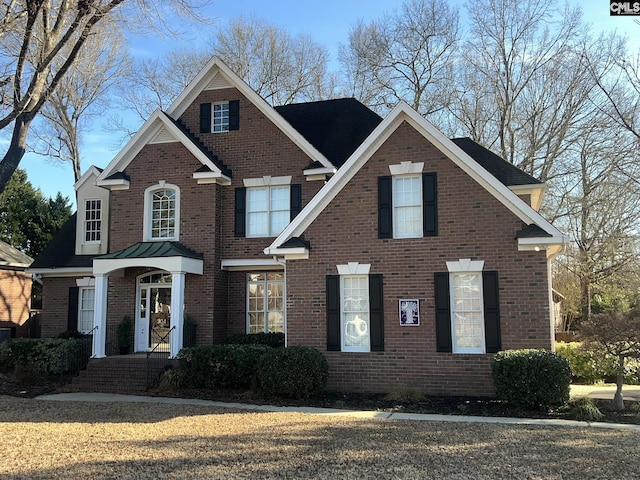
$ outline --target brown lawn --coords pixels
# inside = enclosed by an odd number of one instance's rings
[[[468,479],[631,479],[640,476],[640,431],[468,423],[398,421],[284,413],[243,412],[210,407],[183,405],[40,401],[0,396],[0,436],[2,443],[1,479],[61,478],[157,479],[190,478],[227,479],[243,478],[260,479],[274,478],[391,479],[405,478]]]

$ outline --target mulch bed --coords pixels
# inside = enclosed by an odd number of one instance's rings
[[[266,404],[294,406],[305,406],[354,410],[455,415],[546,419],[572,419],[566,407],[548,410],[530,409],[514,406],[494,398],[455,396],[426,396],[418,400],[407,398],[391,398],[385,393],[350,393],[327,391],[311,399],[298,399],[268,398],[251,391],[192,389],[169,390],[165,389],[156,389],[146,393],[152,396],[168,396],[209,400],[232,403]],[[60,386],[58,379],[31,379],[19,381],[12,377],[0,374],[0,395],[6,395],[27,398],[69,390],[68,386]],[[612,401],[599,399],[593,401],[604,415],[601,422],[632,424],[640,424],[640,410],[635,402],[625,401],[626,411],[616,411],[611,408]]]

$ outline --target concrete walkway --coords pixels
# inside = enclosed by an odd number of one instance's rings
[[[184,405],[193,405],[244,410],[268,412],[283,412],[322,415],[326,415],[397,420],[430,421],[464,422],[550,426],[592,427],[596,428],[630,430],[640,431],[640,425],[616,424],[567,420],[469,416],[424,414],[371,411],[360,411],[324,408],[262,405],[220,402],[196,399],[142,396],[102,393],[60,393],[62,394],[44,395],[34,398],[40,401],[71,401],[94,402],[121,402],[158,403]]]

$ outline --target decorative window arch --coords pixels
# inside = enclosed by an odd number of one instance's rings
[[[167,183],[163,180],[157,184],[150,187],[145,190],[144,199],[144,218],[143,237],[145,241],[167,241],[179,239],[180,212],[180,190],[178,186]]]

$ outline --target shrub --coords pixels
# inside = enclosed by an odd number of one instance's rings
[[[590,397],[581,397],[576,399],[572,399],[569,403],[569,416],[573,419],[581,421],[593,422],[601,420],[604,416]]]
[[[586,345],[580,342],[572,342],[570,343],[556,342],[556,352],[560,355],[568,359],[574,380],[579,383],[592,384],[606,381],[615,382],[617,371],[617,361],[615,357],[606,352],[603,348],[599,348],[594,345]],[[640,360],[629,358],[625,362],[625,384],[640,384]]]
[[[227,344],[241,344],[266,345],[275,348],[285,347],[285,335],[281,332],[271,332],[267,333],[261,332],[260,333],[248,334],[236,334],[228,337],[225,342]]]
[[[256,371],[258,359],[271,348],[263,345],[209,345],[182,349],[178,354],[176,372],[172,381],[179,386],[197,388],[247,388],[252,386]]]
[[[567,359],[556,354],[545,350],[525,349],[527,350],[513,350],[500,352],[496,355],[492,364],[493,378],[498,398],[505,400],[512,404],[524,407],[545,408],[563,406],[569,399],[569,392],[571,377],[571,370]]]
[[[18,369],[25,374],[28,372],[45,376],[69,373],[75,373],[86,366],[89,358],[90,346],[90,339],[85,337],[80,339],[28,339],[24,338],[14,339],[3,343],[0,347],[0,368],[8,372]]]
[[[259,385],[267,395],[282,396],[292,398],[308,398],[320,392],[326,385],[328,374],[328,363],[322,354],[313,348],[300,346],[295,346],[281,349],[272,349],[259,359],[257,372]]]

